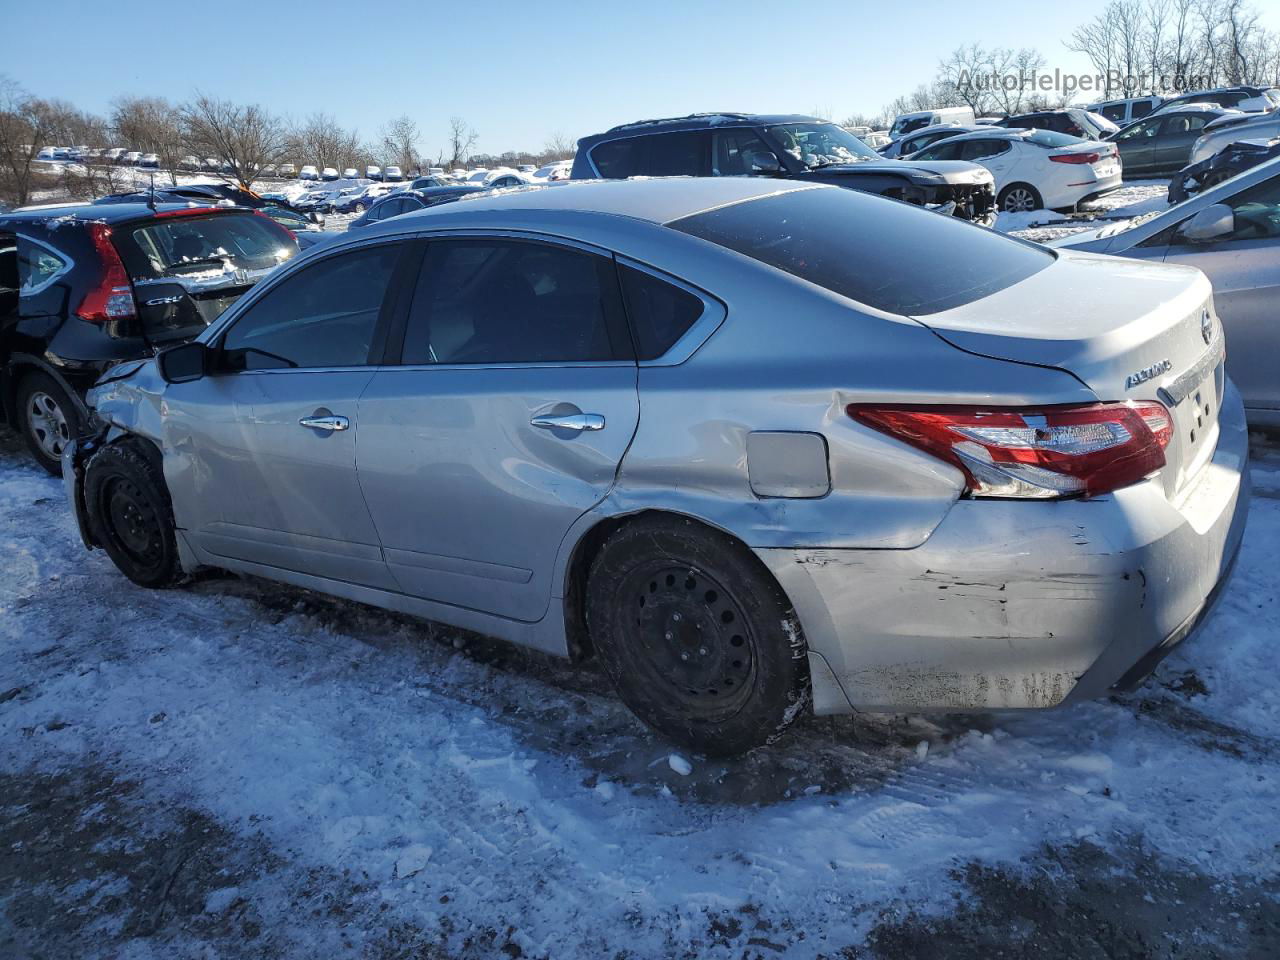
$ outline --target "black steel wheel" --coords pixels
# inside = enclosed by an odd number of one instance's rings
[[[673,741],[708,755],[735,755],[776,739],[807,705],[810,696],[807,655],[796,618],[784,594],[757,558],[728,536],[681,517],[634,520],[607,539],[591,567],[587,587],[587,620],[591,640],[622,699],[640,718]]]
[[[85,476],[84,495],[90,533],[124,574],[134,582],[146,587],[166,587],[179,582],[183,576],[178,560],[172,509],[157,454],[144,448],[145,441],[130,438],[101,448],[88,463]]]

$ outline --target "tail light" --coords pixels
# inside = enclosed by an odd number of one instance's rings
[[[136,317],[136,306],[127,272],[110,238],[112,233],[110,227],[101,223],[88,223],[88,229],[102,271],[98,282],[85,296],[76,312],[81,319],[94,323],[103,323],[113,320]]]
[[[1097,163],[1100,158],[1100,154],[1096,152],[1088,152],[1084,153],[1060,154],[1049,155],[1049,159],[1053,162],[1080,165]]]
[[[1099,495],[1137,482],[1165,466],[1165,450],[1172,438],[1172,422],[1166,407],[1154,401],[1024,410],[909,406],[884,407],[850,404],[846,411],[852,418],[951,463],[965,474],[968,494],[977,497],[1046,498]]]

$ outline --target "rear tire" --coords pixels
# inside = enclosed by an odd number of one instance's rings
[[[682,517],[632,521],[608,538],[592,564],[585,593],[589,637],[621,699],[643,721],[674,742],[705,755],[734,756],[776,740],[808,706],[811,695],[806,648],[793,610],[779,586],[755,556],[729,537]]]
[[[123,574],[139,586],[161,588],[175,585],[185,579],[178,560],[175,529],[170,498],[157,457],[143,447],[144,441],[130,438],[103,447],[91,458],[86,468],[84,494],[90,532]]]
[[[1043,201],[1037,190],[1028,183],[1015,183],[1007,186],[1002,190],[998,198],[998,206],[1001,212],[1007,213],[1028,212],[1043,208]]]
[[[81,420],[76,403],[59,382],[46,373],[35,371],[23,376],[19,382],[15,397],[17,423],[26,444],[37,463],[52,475],[61,474],[61,452],[68,442],[79,436]]]

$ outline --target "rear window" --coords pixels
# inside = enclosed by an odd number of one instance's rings
[[[1027,141],[1048,148],[1053,148],[1073,145],[1083,142],[1082,138],[1068,134],[1042,129],[1035,129],[1023,138]]]
[[[727,206],[670,222],[667,226],[728,248],[871,307],[900,315],[925,315],[953,308],[982,298],[1030,277],[1054,262],[1054,254],[1032,244],[914,206],[841,188],[817,188],[793,191]]]
[[[120,246],[132,276],[149,278],[194,276],[229,270],[262,271],[284,262],[298,253],[297,243],[292,234],[267,216],[226,214],[211,216],[182,216],[157,219],[131,230],[132,243]]]

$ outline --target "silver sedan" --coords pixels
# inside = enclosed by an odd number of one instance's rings
[[[1196,270],[1049,251],[895,201],[837,188],[726,178],[592,183],[488,195],[405,216],[312,251],[256,287],[195,341],[111,374],[90,396],[105,430],[68,447],[63,473],[87,546],[104,548],[127,577],[149,587],[171,586],[202,566],[253,574],[463,627],[574,658],[597,657],[632,710],[670,739],[706,753],[737,753],[775,738],[801,713],[1049,708],[1136,683],[1199,623],[1224,580],[1241,539],[1248,493],[1242,402],[1224,372],[1222,339],[1207,280]]]

